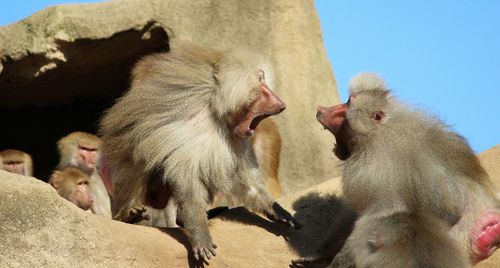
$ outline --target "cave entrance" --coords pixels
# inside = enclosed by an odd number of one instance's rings
[[[46,181],[58,162],[56,142],[62,137],[74,131],[97,132],[99,118],[129,86],[130,72],[135,62],[144,55],[168,50],[168,36],[165,30],[154,22],[150,22],[141,29],[132,29],[117,33],[108,38],[95,40],[81,39],[70,42],[58,42],[58,48],[65,60],[48,59],[42,55],[29,55],[21,59],[15,60],[8,58],[2,61],[3,69],[0,75],[0,117],[3,121],[0,133],[0,149],[16,149],[24,151],[32,155],[34,163],[34,176],[42,180]]]

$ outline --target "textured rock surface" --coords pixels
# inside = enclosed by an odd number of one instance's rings
[[[483,152],[478,155],[481,162],[481,163],[486,170],[489,175],[492,179],[495,184],[497,189],[500,189],[500,145],[498,145]]]
[[[1,267],[66,267],[81,266],[104,267],[194,267],[195,263],[188,250],[187,236],[179,229],[160,229],[121,223],[83,212],[71,203],[61,199],[49,185],[33,178],[24,177],[0,171],[0,237]],[[284,198],[279,202],[294,211],[295,217],[305,226],[297,232],[266,220],[241,208],[232,209],[223,213],[210,221],[212,235],[218,247],[218,256],[209,262],[211,267],[287,267],[291,259],[311,252],[315,243],[321,239],[322,233],[335,218],[335,213],[341,203],[333,196],[340,194],[340,182],[337,178],[312,187]],[[499,165],[500,150],[496,147],[480,155],[481,160],[489,171]],[[497,267],[500,262],[500,251],[492,256],[477,267]],[[499,184],[500,172],[490,174]]]
[[[292,192],[339,175],[333,154],[324,148],[333,148],[333,139],[315,120],[316,106],[335,104],[338,100],[335,82],[323,45],[318,17],[312,1],[264,0],[245,1],[231,0],[226,1],[130,0],[77,5],[65,5],[48,8],[22,21],[0,28],[0,107],[21,108],[30,105],[41,106],[66,104],[82,100],[105,100],[109,103],[127,87],[129,67],[139,56],[154,51],[166,49],[167,39],[178,38],[209,46],[233,45],[253,48],[268,56],[272,65],[271,84],[287,104],[287,110],[276,118],[283,137],[282,163],[280,172],[285,192]],[[42,162],[48,157],[42,153],[52,152],[52,147],[37,148],[41,168],[50,169],[55,164]],[[51,145],[63,134],[58,125],[44,142]],[[37,114],[46,112],[37,110],[25,116],[27,122]],[[44,124],[46,128],[66,121],[61,120]],[[25,114],[18,109],[15,113],[20,116]],[[44,116],[51,118],[61,113]],[[35,149],[25,148],[29,152]]]
[[[72,204],[60,198],[50,185],[33,178],[24,177],[0,171],[0,236],[2,240],[0,244],[0,267],[68,267],[81,266],[106,267],[194,267],[195,263],[190,253],[186,235],[179,229],[159,229],[122,223],[84,212]],[[308,224],[299,232],[268,221],[242,208],[236,208],[223,213],[217,218],[211,220],[211,233],[218,247],[218,254],[209,264],[214,267],[287,267],[291,259],[296,257],[293,248],[300,252],[307,252],[311,249],[308,245],[320,237],[318,230],[324,229],[327,222],[318,221]],[[326,206],[331,209],[325,211],[320,215],[325,216],[327,212],[333,219],[333,212],[328,212],[335,208],[335,199],[327,200],[317,195],[302,197],[300,202],[294,205],[306,210],[310,207]],[[295,197],[290,197],[281,203],[290,206]],[[305,223],[308,215],[297,214],[298,218]],[[335,187],[338,183],[326,182]],[[323,186],[324,189],[332,188]]]
[[[479,154],[478,156],[481,162],[481,163],[488,173],[491,179],[494,183],[496,187],[497,191],[500,191],[500,144],[494,147]],[[477,267],[484,267],[493,268],[500,267],[500,250],[497,250],[490,258],[485,261],[481,262]]]

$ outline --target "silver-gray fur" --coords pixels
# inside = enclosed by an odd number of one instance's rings
[[[465,139],[453,131],[441,121],[425,112],[406,105],[392,96],[382,79],[375,74],[365,73],[353,78],[350,85],[350,96],[348,102],[331,107],[319,107],[317,117],[319,122],[333,133],[337,143],[334,154],[345,161],[343,166],[342,191],[345,203],[358,214],[358,219],[344,247],[330,266],[340,265],[363,267],[468,267],[492,254],[500,237],[500,232],[488,226],[500,223],[500,205],[495,188]],[[334,255],[339,252],[326,252],[319,247],[317,256],[307,257],[292,262],[300,265],[323,260],[325,253]],[[331,230],[328,239],[335,239],[335,230]],[[333,244],[339,241],[324,241],[322,245]],[[352,220],[345,224],[354,224]]]
[[[265,190],[255,157],[248,140],[235,137],[232,130],[238,115],[258,98],[259,81],[258,76],[259,65],[251,56],[183,44],[171,47],[169,52],[146,56],[134,67],[131,89],[107,111],[101,121],[100,134],[104,142],[104,154],[110,166],[114,190],[115,214],[118,219],[125,217],[132,208],[143,205],[147,196],[147,184],[156,179],[153,184],[167,185],[173,198],[179,206],[179,215],[189,235],[196,258],[208,259],[215,254],[215,247],[209,234],[206,212],[214,194],[221,193],[273,219],[297,227],[296,223],[289,213],[280,208]]]

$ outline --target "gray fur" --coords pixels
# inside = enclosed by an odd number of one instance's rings
[[[180,208],[179,213],[190,236],[196,256],[198,250],[204,259],[214,253],[206,219],[208,204],[216,193],[220,193],[257,211],[282,220],[282,215],[275,215],[272,206],[274,201],[265,190],[255,157],[248,140],[232,136],[233,118],[245,107],[254,102],[258,96],[258,68],[253,57],[197,47],[187,44],[172,47],[168,53],[150,55],[141,60],[134,69],[131,89],[110,108],[102,119],[100,133],[104,141],[104,153],[110,164],[115,193],[116,210],[114,215],[118,218],[126,215],[131,208],[142,205],[145,198],[147,180],[159,179],[171,189],[173,197]],[[150,177],[151,172],[161,174],[160,178]]]

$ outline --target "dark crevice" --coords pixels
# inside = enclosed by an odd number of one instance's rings
[[[47,179],[58,160],[55,141],[73,131],[84,131],[96,134],[99,119],[103,111],[111,106],[117,98],[128,88],[130,72],[135,62],[144,55],[168,50],[168,37],[166,31],[152,20],[140,30],[129,30],[114,34],[111,38],[97,40],[81,39],[72,42],[56,41],[67,62],[52,60],[58,66],[35,77],[35,73],[43,66],[52,61],[41,55],[29,55],[16,61],[7,57],[1,62],[4,68],[0,76],[0,116],[3,122],[0,134],[0,150],[10,148],[22,150],[32,154],[34,160],[35,176],[43,180]]]

